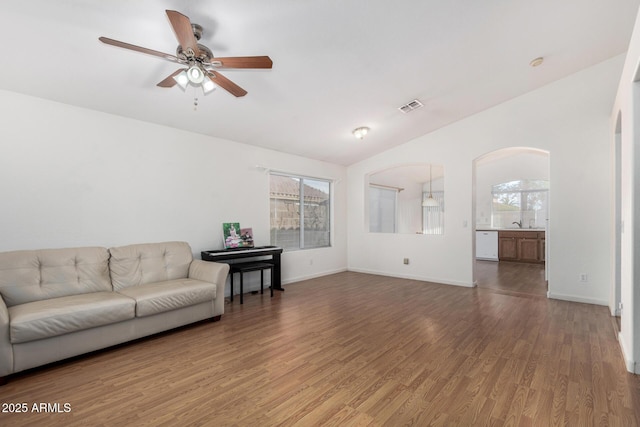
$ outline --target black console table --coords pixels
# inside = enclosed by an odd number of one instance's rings
[[[219,250],[203,251],[201,253],[202,260],[216,262],[237,261],[237,263],[248,262],[253,262],[245,258],[251,258],[271,256],[271,260],[263,260],[273,264],[272,284],[272,289],[280,291],[284,291],[281,285],[281,256],[283,249],[276,246],[261,246],[252,248],[236,248]]]

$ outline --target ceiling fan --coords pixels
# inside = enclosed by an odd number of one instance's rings
[[[179,43],[175,55],[168,54],[105,37],[98,37],[101,42],[115,46],[159,57],[186,66],[179,69],[157,84],[157,86],[170,88],[177,84],[184,90],[189,84],[202,87],[205,94],[214,89],[216,84],[237,97],[242,97],[248,92],[216,71],[217,69],[238,68],[252,68],[265,69],[272,68],[272,60],[267,56],[223,57],[214,57],[210,49],[197,42],[201,37],[203,29],[200,25],[191,23],[188,17],[176,11],[165,10]]]

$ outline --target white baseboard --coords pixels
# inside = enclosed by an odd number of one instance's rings
[[[329,275],[343,272],[347,271],[346,267],[341,269],[331,270],[312,274],[299,276],[291,278],[283,279],[282,282],[283,285],[289,284],[306,280],[312,279]]]
[[[387,272],[374,270],[349,268],[348,271],[384,276],[389,277],[403,278],[406,279],[424,281],[430,282],[438,284],[442,284],[458,286],[465,287],[474,287],[474,283],[468,283],[464,282],[447,280],[436,278],[404,274],[391,274]]]
[[[559,294],[548,291],[546,296],[551,299],[555,299],[574,302],[585,303],[590,304],[607,306],[609,305],[608,301],[604,300],[597,299],[591,298],[586,298],[578,296],[573,295]]]

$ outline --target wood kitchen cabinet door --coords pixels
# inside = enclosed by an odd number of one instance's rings
[[[522,238],[518,239],[519,260],[526,262],[536,262],[540,261],[540,257],[539,252],[540,244],[537,237],[535,238]]]
[[[500,260],[516,260],[519,258],[518,254],[518,250],[517,239],[514,237],[499,237],[499,247],[498,256]]]

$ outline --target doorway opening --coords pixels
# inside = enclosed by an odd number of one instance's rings
[[[485,154],[473,160],[473,193],[472,212],[474,221],[472,261],[474,285],[500,292],[544,297],[548,295],[547,245],[550,237],[548,224],[550,207],[549,197],[550,189],[550,152],[530,147],[510,147]],[[505,183],[513,184],[513,191],[507,192],[510,200],[505,201]],[[537,186],[526,187],[521,183],[547,182],[546,186]],[[487,239],[490,243],[487,250]]]

